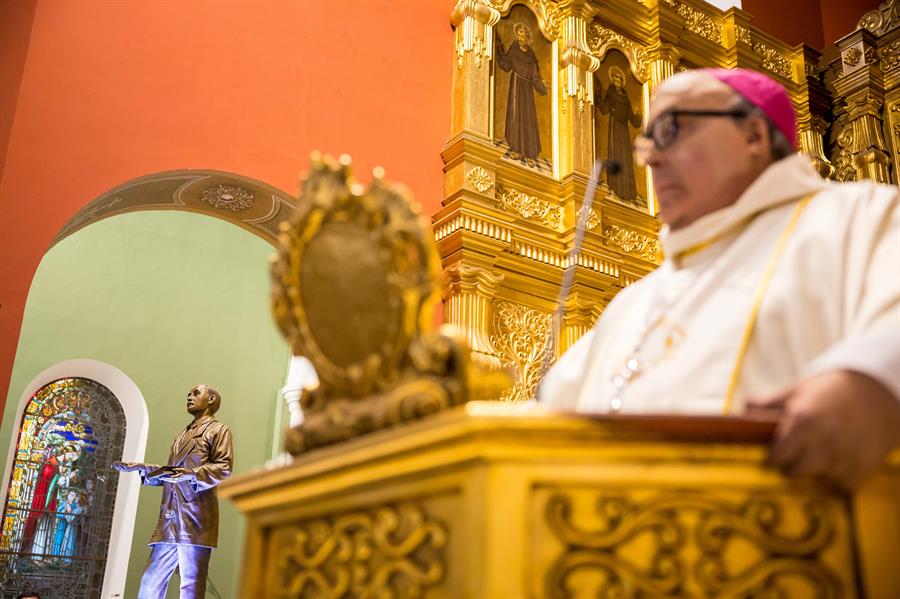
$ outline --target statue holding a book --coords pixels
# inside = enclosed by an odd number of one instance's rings
[[[218,504],[216,486],[231,474],[233,463],[232,435],[227,426],[213,417],[221,403],[221,393],[208,385],[197,385],[187,395],[187,410],[193,417],[192,422],[174,439],[167,464],[162,466],[132,462],[115,462],[112,467],[121,472],[138,472],[144,485],[163,487],[159,519],[150,541],[151,554],[141,580],[138,599],[163,599],[171,577],[177,567],[181,580],[181,599],[202,599],[205,595],[208,565],[212,550],[216,547],[218,534]]]

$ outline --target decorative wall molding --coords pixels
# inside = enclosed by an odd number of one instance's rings
[[[382,505],[331,516],[309,519],[290,527],[293,538],[282,544],[277,542],[271,548],[271,554],[277,556],[277,582],[281,589],[272,596],[280,597],[376,597],[387,596],[417,599],[425,596],[427,589],[437,586],[443,578],[447,569],[446,547],[449,533],[447,525],[433,518],[418,504],[406,502]]]
[[[156,173],[132,180],[110,190],[85,206],[66,223],[53,241],[54,245],[75,232],[97,221],[116,215],[145,210],[180,210],[204,214],[227,221],[249,231],[273,245],[277,243],[278,225],[294,212],[295,200],[286,193],[262,182],[228,172],[191,169]]]

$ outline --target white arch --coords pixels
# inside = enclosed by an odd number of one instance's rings
[[[5,472],[7,478],[11,470],[24,410],[30,398],[42,387],[58,379],[77,377],[90,379],[101,384],[111,391],[121,403],[125,417],[126,431],[123,452],[123,461],[143,461],[149,426],[149,417],[146,404],[138,387],[124,372],[113,366],[96,360],[86,359],[73,359],[60,362],[42,371],[26,387],[18,402],[6,464]],[[123,598],[140,488],[139,477],[132,475],[120,475],[116,499],[101,598]],[[5,477],[0,493],[0,505],[5,505],[7,486]]]

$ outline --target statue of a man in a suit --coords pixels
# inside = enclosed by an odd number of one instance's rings
[[[212,549],[216,547],[218,534],[218,506],[216,486],[231,474],[233,463],[232,435],[227,426],[215,419],[214,415],[221,403],[221,393],[208,385],[197,385],[187,395],[187,410],[193,417],[193,421],[181,432],[172,445],[167,466],[128,462],[116,462],[111,466],[121,472],[139,472],[144,485],[163,486],[159,520],[150,540],[151,554],[141,580],[138,599],[164,599],[171,574],[178,568],[181,580],[180,599],[202,599],[205,595],[208,565]]]

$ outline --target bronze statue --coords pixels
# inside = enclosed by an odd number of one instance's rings
[[[221,403],[221,393],[207,385],[197,385],[187,395],[187,411],[195,418],[173,442],[167,466],[130,462],[116,462],[111,466],[121,472],[139,472],[144,485],[163,486],[159,520],[150,540],[151,554],[142,576],[138,599],[164,599],[171,574],[178,568],[181,581],[180,599],[202,599],[205,595],[207,572],[211,551],[216,547],[218,534],[218,506],[216,486],[231,474],[233,463],[232,435],[227,426],[215,419],[214,415]]]

